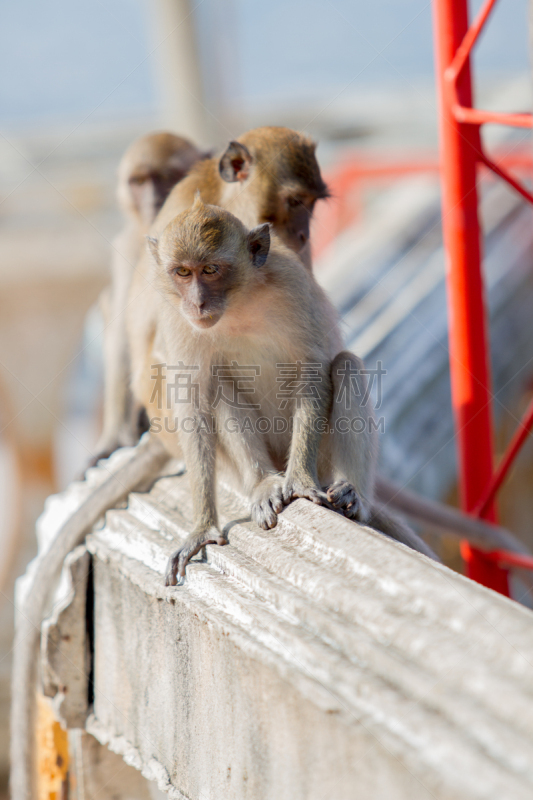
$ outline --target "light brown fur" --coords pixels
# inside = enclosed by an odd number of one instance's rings
[[[117,447],[135,444],[139,437],[138,422],[140,408],[134,405],[129,388],[129,362],[125,326],[125,312],[133,273],[145,242],[144,238],[172,187],[183,178],[194,164],[207,156],[186,139],[167,132],[160,132],[141,137],[128,148],[119,165],[117,198],[125,219],[125,226],[113,243],[113,255],[111,265],[111,285],[101,294],[100,305],[105,323],[104,354],[104,425],[91,465],[111,454]]]

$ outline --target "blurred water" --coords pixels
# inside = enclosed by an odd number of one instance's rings
[[[199,0],[195,5],[207,81],[214,92],[222,92],[227,100],[256,103],[264,98],[274,103],[328,97],[377,84],[396,85],[400,91],[425,80],[431,83],[433,66],[431,4],[422,0],[330,0]],[[92,120],[134,114],[154,114],[158,105],[155,77],[158,53],[151,22],[154,4],[144,0],[0,0],[0,123],[29,121],[89,114]],[[527,0],[500,0],[476,58],[482,75],[507,76],[529,70],[527,46]]]

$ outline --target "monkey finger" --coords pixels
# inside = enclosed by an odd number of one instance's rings
[[[257,525],[265,530],[268,530],[276,526],[277,522],[277,514],[272,507],[271,503],[268,499],[263,501],[252,504],[252,510],[251,514],[253,520]]]
[[[179,567],[179,555],[180,551],[176,551],[169,559],[165,575],[165,586],[175,586],[178,584],[177,575]]]
[[[292,482],[290,481],[285,484],[283,492],[284,499],[286,504],[290,503],[294,499],[302,498],[335,511],[334,507],[330,502],[325,492],[312,485],[305,485],[299,482]]]
[[[313,488],[309,488],[311,489],[306,489],[297,496],[299,496],[309,500],[314,503],[323,506],[332,510],[334,510],[334,506],[329,500],[326,493],[320,490]]]
[[[341,479],[336,481],[325,489],[327,495],[331,502],[335,503],[345,499],[356,494],[354,486],[347,481]]]
[[[191,535],[179,549],[173,553],[169,560],[165,580],[165,586],[183,585],[186,567],[190,559],[200,551],[206,544],[216,544],[222,546],[227,544],[227,539],[219,532],[214,529],[195,535]]]
[[[276,485],[272,491],[272,495],[269,499],[270,504],[272,508],[276,514],[282,512],[284,506],[283,497],[283,490],[281,485]]]
[[[361,509],[361,502],[358,494],[354,486],[347,481],[339,480],[326,489],[327,498],[332,504],[336,510],[340,511],[348,518],[356,520]]]

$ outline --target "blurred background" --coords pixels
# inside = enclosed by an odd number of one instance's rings
[[[110,243],[122,224],[115,200],[116,169],[123,151],[137,136],[162,127],[193,138],[202,146],[218,148],[250,127],[277,123],[307,132],[318,141],[318,157],[334,195],[319,211],[313,232],[316,272],[343,314],[347,344],[371,366],[380,360],[386,370],[379,414],[384,417],[383,471],[430,496],[455,500],[455,456],[449,390],[444,274],[439,209],[437,106],[434,84],[431,4],[423,0],[282,0],[85,0],[1,0],[0,31],[0,779],[7,776],[7,731],[13,583],[35,551],[34,524],[47,495],[66,486],[90,459],[101,422],[101,365],[102,325],[95,301],[108,279]],[[503,448],[531,391],[533,349],[531,265],[531,211],[507,189],[486,178],[482,189],[498,431]],[[486,108],[520,111],[532,108],[526,0],[501,0],[475,53],[476,100]],[[521,455],[500,503],[503,522],[533,545],[529,530],[532,508],[533,451],[530,443]],[[488,144],[504,155],[515,154],[527,180],[530,131],[488,130]],[[461,568],[456,541],[428,536],[450,567]]]

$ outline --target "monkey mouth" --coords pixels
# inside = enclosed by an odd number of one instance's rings
[[[189,320],[193,326],[202,329],[208,329],[214,326],[219,320],[221,315],[217,313],[211,314],[206,314],[199,316],[189,316]]]

